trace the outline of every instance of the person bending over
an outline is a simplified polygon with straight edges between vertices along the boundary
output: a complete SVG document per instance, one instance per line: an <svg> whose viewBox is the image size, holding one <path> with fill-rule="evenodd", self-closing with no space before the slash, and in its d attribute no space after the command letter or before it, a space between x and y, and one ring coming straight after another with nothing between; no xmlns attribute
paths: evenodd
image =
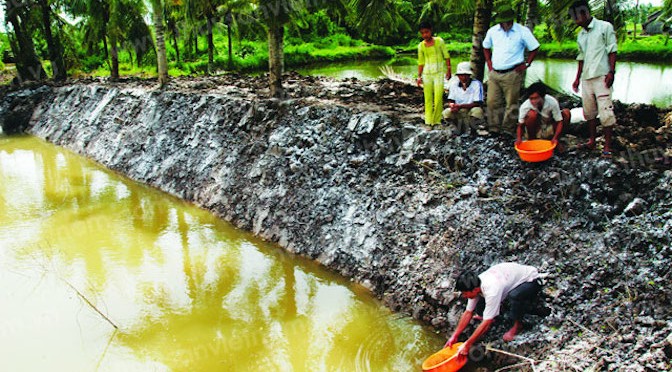
<svg viewBox="0 0 672 372"><path fill-rule="evenodd" d="M503 338L506 342L513 340L523 326L522 321L523 315L527 313L545 316L550 313L550 309L543 307L539 298L542 288L539 272L536 267L507 262L495 265L479 275L471 271L466 271L460 274L456 283L456 289L461 292L462 296L469 299L466 310L461 317L455 331L444 346L449 347L456 343L460 335L469 324L480 301L485 302L481 324L477 328L458 350L461 355L467 355L470 349L480 338L486 334L499 314L502 302L506 299L509 305L508 317L513 320L513 326L504 334Z"/></svg>

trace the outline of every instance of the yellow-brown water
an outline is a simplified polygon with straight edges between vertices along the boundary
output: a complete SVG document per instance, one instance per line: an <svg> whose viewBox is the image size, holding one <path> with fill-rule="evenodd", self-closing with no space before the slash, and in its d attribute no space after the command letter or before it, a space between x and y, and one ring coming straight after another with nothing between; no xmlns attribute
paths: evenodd
<svg viewBox="0 0 672 372"><path fill-rule="evenodd" d="M443 339L409 319L389 312L365 291L307 261L286 255L277 247L264 243L195 207L121 177L85 159L31 137L0 137L0 370L7 371L363 371L419 371L422 360L441 347Z"/></svg>

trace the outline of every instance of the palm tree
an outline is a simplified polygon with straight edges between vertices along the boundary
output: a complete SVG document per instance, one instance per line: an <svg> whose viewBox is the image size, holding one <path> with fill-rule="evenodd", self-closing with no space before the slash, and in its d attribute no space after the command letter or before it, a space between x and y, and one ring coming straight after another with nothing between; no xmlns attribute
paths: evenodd
<svg viewBox="0 0 672 372"><path fill-rule="evenodd" d="M146 15L149 13L146 7L144 0L126 0L119 2L122 17L119 24L120 32L120 41L125 49L129 51L129 55L135 52L138 68L142 65L144 56L151 52L155 52L154 43L150 28L145 20Z"/></svg>
<svg viewBox="0 0 672 372"><path fill-rule="evenodd" d="M405 29L413 29L399 12L398 2L389 0L351 0L349 4L351 8L352 14L356 17L355 26L360 32L370 37L380 37L392 30ZM442 1L430 1L426 6L428 17L434 9L441 6Z"/></svg>
<svg viewBox="0 0 672 372"><path fill-rule="evenodd" d="M225 23L227 27L228 51L228 68L233 69L233 46L232 39L233 35L232 28L237 22L237 19L249 15L252 10L250 1L238 0L223 0L221 5L218 8L218 13L224 15Z"/></svg>
<svg viewBox="0 0 672 372"><path fill-rule="evenodd" d="M469 14L473 14L475 9L473 0L431 0L426 2L422 5L422 9L418 20L431 20L435 25L439 23L448 23L452 17Z"/></svg>
<svg viewBox="0 0 672 372"><path fill-rule="evenodd" d="M211 73L214 69L214 37L213 30L214 26L217 22L215 17L217 13L216 11L217 5L216 0L202 0L203 14L206 23L207 37L208 59L208 73Z"/></svg>
<svg viewBox="0 0 672 372"><path fill-rule="evenodd" d="M485 61L482 44L489 26L492 15L493 5L493 0L477 0L476 5L476 9L474 15L474 20L472 40L472 48L470 60L473 73L476 78L482 81L484 77Z"/></svg>
<svg viewBox="0 0 672 372"><path fill-rule="evenodd" d="M526 0L527 14L525 24L531 31L534 31L536 25L540 24L539 13L539 7L538 0Z"/></svg>
<svg viewBox="0 0 672 372"><path fill-rule="evenodd" d="M567 11L572 2L571 0L548 0L544 9L544 16L549 27L552 31L554 40L561 41L568 35L573 35L573 31L577 26L572 22L563 21L567 18ZM590 0L589 3L591 10L591 14L599 19L611 22L621 41L626 35L627 31L625 27L625 20L621 8L627 4L628 0Z"/></svg>
<svg viewBox="0 0 672 372"><path fill-rule="evenodd" d="M158 81L160 86L163 87L168 83L168 70L165 40L165 31L163 13L164 15L164 5L162 0L152 0L153 19L155 31L156 43L157 64L158 68Z"/></svg>
<svg viewBox="0 0 672 372"><path fill-rule="evenodd" d="M6 0L5 7L6 14L5 15L7 23L12 26L13 37L10 33L10 46L16 59L16 69L20 80L41 80L46 78L46 74L36 53L34 44L29 30L31 26L29 21L30 19L30 9L22 4L11 0Z"/></svg>
<svg viewBox="0 0 672 372"><path fill-rule="evenodd" d="M272 97L279 98L284 97L284 91L282 85L282 74L284 70L284 25L289 22L291 18L300 15L306 8L306 3L301 0L256 0L257 8L257 14L266 26L268 38L269 60L269 79L270 93Z"/></svg>
<svg viewBox="0 0 672 372"><path fill-rule="evenodd" d="M109 63L108 32L108 25L110 18L110 8L108 2L104 0L68 0L64 2L64 11L76 18L81 18L81 27L84 37L84 41L90 53L102 42L103 46L102 50L104 59Z"/></svg>
<svg viewBox="0 0 672 372"><path fill-rule="evenodd" d="M665 40L664 45L667 46L670 36L670 30L672 23L672 0L665 0L663 4L663 10L661 14L658 19L663 23L663 32L665 36Z"/></svg>
<svg viewBox="0 0 672 372"><path fill-rule="evenodd" d="M207 73L211 73L214 69L214 55L215 51L214 40L214 28L217 23L220 16L217 11L218 8L225 0L185 0L185 17L187 22L190 26L188 31L189 39L193 38L194 44L194 48L197 53L198 29L203 25L207 41L208 63Z"/></svg>
<svg viewBox="0 0 672 372"><path fill-rule="evenodd" d="M636 0L636 2L634 10L635 11L633 32L633 40L636 40L637 36L637 25L639 21L640 15L639 0Z"/></svg>
<svg viewBox="0 0 672 372"><path fill-rule="evenodd" d="M176 62L181 62L180 49L178 39L180 32L178 25L179 20L182 18L182 12L183 5L180 0L167 0L164 5L164 17L166 24L166 29L170 35L172 40L173 45L176 55Z"/></svg>
<svg viewBox="0 0 672 372"><path fill-rule="evenodd" d="M136 58L139 64L147 50L151 50L152 42L151 34L143 18L146 13L143 0L65 0L64 5L64 10L73 16L82 19L82 26L84 33L85 41L91 49L102 41L104 58L111 61L110 67L112 80L117 80L119 76L119 48L121 43L126 41L136 54Z"/></svg>
<svg viewBox="0 0 672 372"><path fill-rule="evenodd" d="M110 50L111 66L110 77L112 81L119 80L120 75L119 72L119 39L121 35L120 25L122 16L120 7L119 0L111 0L109 6L109 15L110 13L109 21L106 25L109 38Z"/></svg>
<svg viewBox="0 0 672 372"><path fill-rule="evenodd" d="M185 44L187 58L194 57L198 54L198 34L199 22L201 17L200 12L200 7L201 3L197 0L184 0L183 6L184 24L184 32L186 36L186 46Z"/></svg>
<svg viewBox="0 0 672 372"><path fill-rule="evenodd" d="M67 73L63 54L63 50L58 33L53 34L51 28L52 24L51 19L51 7L48 0L37 0L41 11L43 29L49 53L49 57L52 63L53 77L55 81L64 81L67 77Z"/></svg>

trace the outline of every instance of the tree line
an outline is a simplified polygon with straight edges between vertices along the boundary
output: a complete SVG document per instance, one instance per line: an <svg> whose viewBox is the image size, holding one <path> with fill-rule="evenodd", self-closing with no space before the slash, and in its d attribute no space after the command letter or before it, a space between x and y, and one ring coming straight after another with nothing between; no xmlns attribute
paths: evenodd
<svg viewBox="0 0 672 372"><path fill-rule="evenodd" d="M490 24L493 13L502 1L485 0L233 0L4 0L6 29L19 80L42 80L48 77L41 60L49 59L52 78L58 81L66 80L69 68L89 59L99 59L109 66L111 80L119 79L119 52L127 49L137 64L151 63L156 65L161 86L168 82L168 65L167 44L172 48L172 62L193 58L199 54L199 39L205 39L209 73L213 70L215 51L214 34L222 31L228 39L228 67L232 69L234 36L268 42L269 82L272 96L281 98L285 35L288 28L308 31L318 13L352 36L372 43L394 45L417 40L417 24L424 20L431 21L439 30L469 36L473 45L471 55L472 67L478 77L483 76L484 60L481 43ZM544 22L555 40L560 40L573 34L575 25L567 21L566 10L573 0L513 0L512 4L518 13L518 22L533 29ZM596 15L613 23L617 29L623 29L624 21L622 9L632 9L631 0L593 0L591 4ZM668 22L672 21L672 0L665 0L664 11L660 18Z"/></svg>

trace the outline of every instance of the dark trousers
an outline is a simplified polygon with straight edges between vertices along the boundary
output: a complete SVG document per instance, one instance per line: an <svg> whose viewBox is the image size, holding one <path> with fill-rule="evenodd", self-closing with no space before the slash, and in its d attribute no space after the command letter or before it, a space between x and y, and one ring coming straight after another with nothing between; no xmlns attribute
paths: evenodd
<svg viewBox="0 0 672 372"><path fill-rule="evenodd" d="M535 281L524 283L515 288L509 293L507 297L509 305L508 317L513 320L522 320L523 315L527 313L535 307L538 297L538 296L542 289L542 287L536 279Z"/></svg>
<svg viewBox="0 0 672 372"><path fill-rule="evenodd" d="M538 280L524 283L511 290L505 300L508 310L506 317L512 320L522 320L523 315L530 313L537 307L539 300L539 294L541 293L542 287ZM475 314L482 315L485 305L485 301L483 297L481 297L476 307Z"/></svg>

